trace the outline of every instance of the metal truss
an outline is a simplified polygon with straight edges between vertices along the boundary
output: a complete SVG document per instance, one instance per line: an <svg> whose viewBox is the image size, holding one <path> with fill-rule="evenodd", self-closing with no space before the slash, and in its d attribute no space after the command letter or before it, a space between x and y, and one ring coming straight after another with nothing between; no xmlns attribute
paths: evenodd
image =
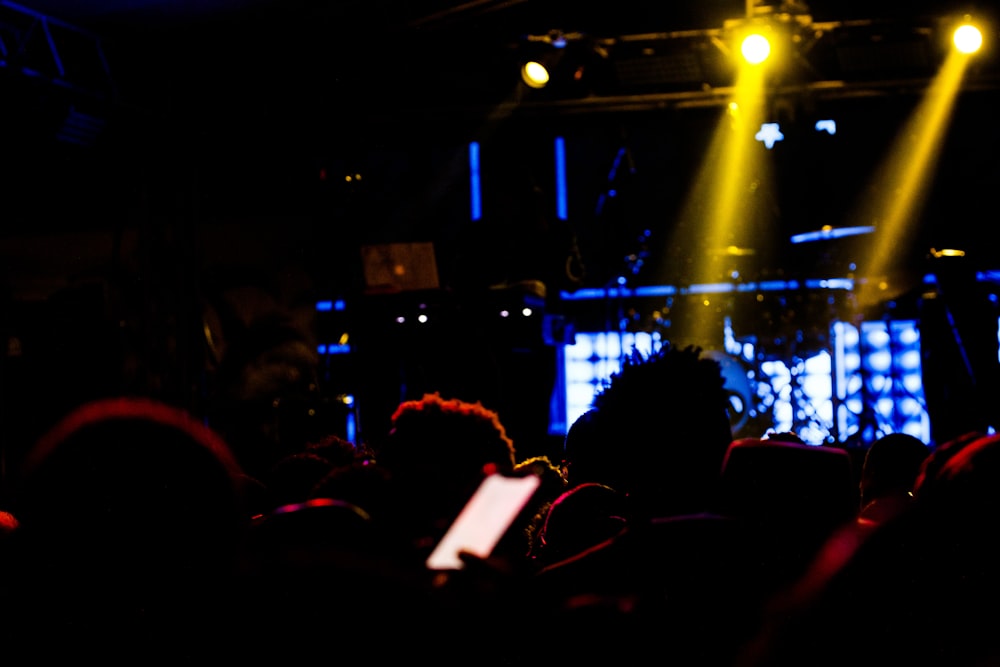
<svg viewBox="0 0 1000 667"><path fill-rule="evenodd" d="M113 100L116 91L100 40L95 34L7 0L0 0L0 69L6 69L18 75L42 81L97 100Z"/></svg>
<svg viewBox="0 0 1000 667"><path fill-rule="evenodd" d="M766 84L771 99L833 100L921 94L928 89L950 48L945 38L957 18L945 16L906 20L813 21L810 15L777 13L730 20L718 28L605 36L556 30L527 36L506 48L511 56L522 59L557 50L562 69L573 74L573 82L559 90L556 72L549 86L555 90L535 91L513 100L503 100L495 113L520 116L589 114L724 106L732 100L737 69L733 38L748 24L767 23L785 47L783 62L770 70ZM1000 48L977 54L962 80L963 92L1000 91ZM989 39L996 39L997 30L991 30Z"/></svg>

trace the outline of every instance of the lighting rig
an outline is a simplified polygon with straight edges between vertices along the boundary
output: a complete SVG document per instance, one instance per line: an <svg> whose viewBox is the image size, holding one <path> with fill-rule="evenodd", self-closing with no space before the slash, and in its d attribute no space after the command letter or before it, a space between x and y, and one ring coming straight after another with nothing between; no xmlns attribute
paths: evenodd
<svg viewBox="0 0 1000 667"><path fill-rule="evenodd" d="M556 30L543 34L528 35L516 46L522 83L528 91L516 102L523 113L534 107L558 107L560 111L634 110L726 104L731 97L735 78L744 60L767 68L766 81L773 95L808 94L821 99L923 92L952 49L975 55L964 81L965 90L996 89L1000 84L1000 73L993 44L995 29L988 18L965 14L914 18L815 21L804 3L763 4L750 0L744 17L725 20L721 26L704 29L605 36Z"/></svg>

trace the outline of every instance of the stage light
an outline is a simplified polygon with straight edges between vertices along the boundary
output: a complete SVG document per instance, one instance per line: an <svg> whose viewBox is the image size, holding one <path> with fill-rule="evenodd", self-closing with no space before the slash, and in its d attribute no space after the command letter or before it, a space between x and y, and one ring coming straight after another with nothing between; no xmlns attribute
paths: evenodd
<svg viewBox="0 0 1000 667"><path fill-rule="evenodd" d="M550 75L548 69L541 63L537 61L528 61L521 67L521 76L525 84L534 89L542 89L547 85L550 79Z"/></svg>
<svg viewBox="0 0 1000 667"><path fill-rule="evenodd" d="M751 33L742 39L740 50L746 62L752 65L756 65L766 61L771 52L771 48L770 41L763 35L759 33Z"/></svg>
<svg viewBox="0 0 1000 667"><path fill-rule="evenodd" d="M962 83L966 70L972 59L953 48L948 54L899 130L893 143L884 153L883 162L874 172L876 182L862 202L858 211L850 215L857 219L877 221L878 232L872 244L865 249L861 264L870 276L887 276L898 270L897 263L905 244L913 237L911 226L919 219L945 143L955 104L962 89ZM880 281L872 280L858 292L857 306L866 308L885 300L886 296ZM876 193L891 193L890 197Z"/></svg>
<svg viewBox="0 0 1000 667"><path fill-rule="evenodd" d="M975 26L969 23L964 23L955 30L953 34L953 44L961 53L970 54L977 52L982 47L983 39L981 31Z"/></svg>

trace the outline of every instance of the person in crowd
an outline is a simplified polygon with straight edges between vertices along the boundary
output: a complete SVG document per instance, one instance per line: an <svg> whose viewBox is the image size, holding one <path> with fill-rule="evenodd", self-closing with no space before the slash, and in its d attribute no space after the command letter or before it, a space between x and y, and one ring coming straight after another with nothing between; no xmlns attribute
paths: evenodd
<svg viewBox="0 0 1000 667"><path fill-rule="evenodd" d="M209 424L226 439L247 475L258 479L280 459L302 450L308 442L313 442L325 435L320 397L319 361L315 333L299 311L286 304L277 285L266 277L234 271L223 276L208 275L205 279L202 314L206 355L204 413Z"/></svg>
<svg viewBox="0 0 1000 667"><path fill-rule="evenodd" d="M831 538L796 584L770 602L762 630L742 649L737 666L757 666L862 664L866 665L903 664L979 666L998 663L1000 653L995 640L995 627L1000 618L993 603L1000 591L1000 579L994 566L1000 553L988 527L1000 520L1000 505L994 492L1000 480L1000 436L969 433L935 447L925 460L913 489L913 501L868 529L846 528Z"/></svg>
<svg viewBox="0 0 1000 667"><path fill-rule="evenodd" d="M889 433L875 440L869 447L864 457L859 486L859 521L877 523L885 520L900 511L913 500L913 491L922 466L931 453L931 448L917 437L906 433Z"/></svg>
<svg viewBox="0 0 1000 667"><path fill-rule="evenodd" d="M538 552L544 563L535 575L543 610L551 623L580 624L582 641L569 649L576 658L608 647L608 628L627 643L619 648L638 654L666 643L706 664L725 660L742 623L735 612L719 613L727 574L738 570L723 567L713 554L725 553L738 564L746 557L737 523L714 513L723 461L732 438L728 396L720 365L696 347L676 347L668 342L649 355L633 353L594 400L591 408L572 424L564 440L564 461L570 486L562 502L551 506L546 541L556 541ZM744 601L733 588L725 609L743 609Z"/></svg>
<svg viewBox="0 0 1000 667"><path fill-rule="evenodd" d="M824 445L809 445L772 438L740 438L731 443L722 467L719 498L715 509L719 514L739 520L749 532L758 565L755 576L764 595L788 585L808 566L817 550L841 527L853 522L857 513L857 490L852 460L846 449Z"/></svg>
<svg viewBox="0 0 1000 667"><path fill-rule="evenodd" d="M516 460L515 447L497 413L479 403L444 397L438 393L429 393L418 399L401 402L392 416L390 432L374 453L377 464L386 470L392 481L393 492L400 500L394 510L402 513L400 525L408 525L416 541L427 540L425 547L441 536L486 475L493 472L512 475Z"/></svg>
<svg viewBox="0 0 1000 667"><path fill-rule="evenodd" d="M549 504L534 532L531 548L531 556L539 570L567 559L579 556L620 534L628 524L628 508L626 500L622 494L608 486L592 482L587 482L575 486L563 492Z"/></svg>
<svg viewBox="0 0 1000 667"><path fill-rule="evenodd" d="M262 474L261 482L265 488L271 509L282 505L307 501L314 497L315 487L329 474L335 469L350 466L357 460L366 461L371 460L371 453L364 445L358 446L336 434L328 434L316 441L306 443L301 450L292 452L278 460Z"/></svg>
<svg viewBox="0 0 1000 667"><path fill-rule="evenodd" d="M519 461L514 468L514 475L527 474L534 474L540 477L541 483L536 496L536 505L534 513L522 528L525 540L524 556L530 559L539 529L550 506L557 498L567 490L568 482L561 467L557 466L547 455L537 455Z"/></svg>
<svg viewBox="0 0 1000 667"><path fill-rule="evenodd" d="M602 483L628 495L636 510L654 517L708 511L718 487L722 462L732 438L728 398L720 365L715 359L702 356L700 348L692 346L681 348L665 343L660 349L645 356L637 352L625 360L620 371L612 376L607 386L595 396L591 409L572 424L564 443L568 479L572 485L588 482Z"/></svg>
<svg viewBox="0 0 1000 667"><path fill-rule="evenodd" d="M0 627L11 634L4 643L9 656L21 650L35 662L54 657L67 660L137 658L175 662L192 655L215 656L225 643L225 628L218 625L229 609L243 535L250 520L239 462L220 436L186 411L152 399L122 396L83 403L51 427L27 454L13 496L12 512L19 520L13 544L18 580L2 606L6 617Z"/></svg>

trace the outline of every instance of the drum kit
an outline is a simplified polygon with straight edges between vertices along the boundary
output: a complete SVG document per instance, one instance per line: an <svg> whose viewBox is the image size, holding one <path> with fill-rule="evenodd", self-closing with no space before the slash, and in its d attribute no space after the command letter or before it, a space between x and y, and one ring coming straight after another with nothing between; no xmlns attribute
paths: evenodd
<svg viewBox="0 0 1000 667"><path fill-rule="evenodd" d="M921 293L922 286L910 276L867 276L865 264L874 227L825 227L792 235L783 249L730 246L706 250L700 276L708 279L700 283L684 278L675 284L606 290L602 300L615 302L620 332L646 332L676 347L696 346L720 364L730 399L730 415L735 436L759 436L776 424L778 407L792 423L785 430L806 431L831 442L840 436L825 403L821 409L805 386L814 387L813 374L825 372L832 379L838 359L844 359L837 334L843 323L859 329L865 321L897 319L910 300ZM826 388L826 401L837 401ZM690 261L680 270L690 270Z"/></svg>
<svg viewBox="0 0 1000 667"><path fill-rule="evenodd" d="M794 235L779 268L756 272L754 279L746 279L758 257L754 248L728 247L708 251L716 273L732 280L678 289L654 317L661 338L676 346L694 345L703 348L703 354L719 362L730 398L733 434L761 435L771 424L767 394L773 394L765 369L775 365L791 370L793 379L806 361L824 352L834 355L833 326L837 321L858 324L866 315L859 306L857 292L867 279L859 276L853 244L875 231L872 227L827 227ZM796 413L809 413L808 406L797 406Z"/></svg>
<svg viewBox="0 0 1000 667"><path fill-rule="evenodd" d="M723 323L728 321L737 334L754 341L758 354L770 359L806 358L829 346L829 328L834 321L854 321L860 316L855 294L866 281L859 274L847 241L873 233L873 227L826 227L794 235L788 248L778 258L762 257L757 249L734 246L707 249L706 254L708 269L702 273L714 280L679 287L654 314L652 325L665 337L683 344L694 344L707 349L723 347Z"/></svg>

